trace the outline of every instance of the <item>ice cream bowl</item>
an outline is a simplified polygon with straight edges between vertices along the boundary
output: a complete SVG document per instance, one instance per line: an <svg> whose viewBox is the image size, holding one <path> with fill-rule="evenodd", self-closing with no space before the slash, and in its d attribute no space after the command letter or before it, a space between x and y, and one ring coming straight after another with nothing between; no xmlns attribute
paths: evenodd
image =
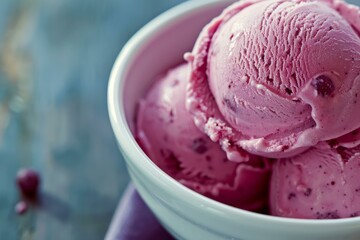
<svg viewBox="0 0 360 240"><path fill-rule="evenodd" d="M110 78L108 89L108 104L111 123L132 180L143 199L167 230L178 239L266 239L270 240L287 239L298 240L309 239L360 239L360 218L354 218L330 220L306 220L275 217L251 212L228 206L205 197L187 188L166 174L149 159L137 143L134 136L136 112L139 99L145 94L155 76L182 62L184 53L191 50L196 39L202 27L232 1L206 0L208 1L188 1L169 10L147 24L126 44L115 62Z"/></svg>

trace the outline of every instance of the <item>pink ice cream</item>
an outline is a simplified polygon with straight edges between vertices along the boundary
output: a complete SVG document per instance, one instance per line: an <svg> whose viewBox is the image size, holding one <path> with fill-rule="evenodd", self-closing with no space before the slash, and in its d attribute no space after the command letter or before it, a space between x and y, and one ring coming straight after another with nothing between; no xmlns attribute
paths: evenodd
<svg viewBox="0 0 360 240"><path fill-rule="evenodd" d="M360 93L360 13L358 8L337 0L267 0L263 1L253 0L238 1L229 7L203 29L191 54L187 54L186 58L191 64L191 73L187 95L187 106L194 118L196 125L214 141L219 142L231 161L244 161L242 148L252 153L268 157L290 157L300 153L320 142L339 137L360 127L360 102L358 98Z"/></svg>
<svg viewBox="0 0 360 240"><path fill-rule="evenodd" d="M323 142L310 149L304 153L289 159L283 159L275 161L271 184L271 214L284 217L319 219L330 219L360 216L360 148L359 141L360 131L356 131L346 136L327 143ZM356 141L348 141L352 139Z"/></svg>
<svg viewBox="0 0 360 240"><path fill-rule="evenodd" d="M191 116L185 109L185 94L189 73L187 65L182 65L170 71L155 83L146 96L140 103L137 119L137 138L143 149L153 162L168 174L181 183L199 193L226 204L253 211L257 211L267 206L268 188L270 173L270 166L268 161L252 155L245 155L250 161L246 163L237 163L228 161L225 153L218 144L213 142L196 127Z"/></svg>

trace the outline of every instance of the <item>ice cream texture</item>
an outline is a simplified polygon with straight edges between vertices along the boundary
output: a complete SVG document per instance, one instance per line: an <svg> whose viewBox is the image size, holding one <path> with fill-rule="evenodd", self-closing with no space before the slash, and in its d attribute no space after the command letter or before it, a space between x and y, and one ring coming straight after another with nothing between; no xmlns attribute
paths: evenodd
<svg viewBox="0 0 360 240"><path fill-rule="evenodd" d="M219 142L230 160L240 162L245 160L243 149L255 154L267 157L281 158L294 156L321 142L339 137L360 127L360 102L358 98L360 91L360 13L358 8L342 1L334 0L263 0L247 0L237 2L226 9L203 29L192 52L185 55L191 66L189 85L187 93L187 108L193 116L196 125L214 141Z"/></svg>
<svg viewBox="0 0 360 240"><path fill-rule="evenodd" d="M270 203L270 214L283 217L318 219L330 219L360 216L360 178L358 173L360 169L360 103L358 97L360 90L360 8L338 0L241 0L231 5L203 28L191 53L184 54L188 63L175 67L159 78L140 102L136 122L137 127L136 138L143 150L156 165L173 178L198 193L231 206L253 211L260 211Z"/></svg>
<svg viewBox="0 0 360 240"><path fill-rule="evenodd" d="M315 219L333 219L360 216L360 148L358 140L360 131L355 131L339 139L320 143L304 153L288 159L275 160L271 184L270 204L271 214L284 217ZM349 141L352 138L357 141Z"/></svg>
<svg viewBox="0 0 360 240"><path fill-rule="evenodd" d="M236 163L228 160L225 153L218 144L212 141L196 127L191 116L185 108L185 94L189 76L188 66L184 64L171 70L156 81L140 104L137 119L137 139L142 148L152 161L164 171L179 182L201 194L229 205L253 211L258 211L268 205L268 187L270 179L270 164L267 159L249 154L245 156L250 160L246 163Z"/></svg>

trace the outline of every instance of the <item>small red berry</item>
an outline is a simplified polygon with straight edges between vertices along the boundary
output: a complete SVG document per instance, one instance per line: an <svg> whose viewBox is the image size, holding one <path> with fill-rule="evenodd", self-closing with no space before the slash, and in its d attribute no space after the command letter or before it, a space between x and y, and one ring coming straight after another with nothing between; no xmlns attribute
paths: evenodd
<svg viewBox="0 0 360 240"><path fill-rule="evenodd" d="M18 172L16 179L17 184L19 189L25 198L26 197L36 197L40 183L40 178L38 174L38 173L33 170L29 169L23 169Z"/></svg>

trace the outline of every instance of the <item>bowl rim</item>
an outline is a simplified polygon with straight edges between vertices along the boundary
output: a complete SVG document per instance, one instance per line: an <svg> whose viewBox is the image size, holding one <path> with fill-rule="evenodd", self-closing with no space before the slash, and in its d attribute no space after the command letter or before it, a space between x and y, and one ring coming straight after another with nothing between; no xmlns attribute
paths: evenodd
<svg viewBox="0 0 360 240"><path fill-rule="evenodd" d="M192 202L197 205L205 205L225 214L241 218L257 221L258 224L279 224L283 227L298 227L301 225L304 227L335 227L344 227L349 228L349 225L360 226L360 217L335 219L304 219L288 218L262 214L249 211L237 208L215 201L187 188L169 176L153 163L142 150L133 136L125 116L124 102L120 95L123 91L126 76L138 50L163 28L170 25L185 15L205 7L216 5L225 0L194 0L184 2L164 12L152 20L135 33L124 46L117 57L111 71L109 79L107 99L109 116L112 128L121 149L131 160L134 165L150 178L157 178L167 183L167 189L177 189L175 194L191 198ZM235 0L228 0L229 4Z"/></svg>

